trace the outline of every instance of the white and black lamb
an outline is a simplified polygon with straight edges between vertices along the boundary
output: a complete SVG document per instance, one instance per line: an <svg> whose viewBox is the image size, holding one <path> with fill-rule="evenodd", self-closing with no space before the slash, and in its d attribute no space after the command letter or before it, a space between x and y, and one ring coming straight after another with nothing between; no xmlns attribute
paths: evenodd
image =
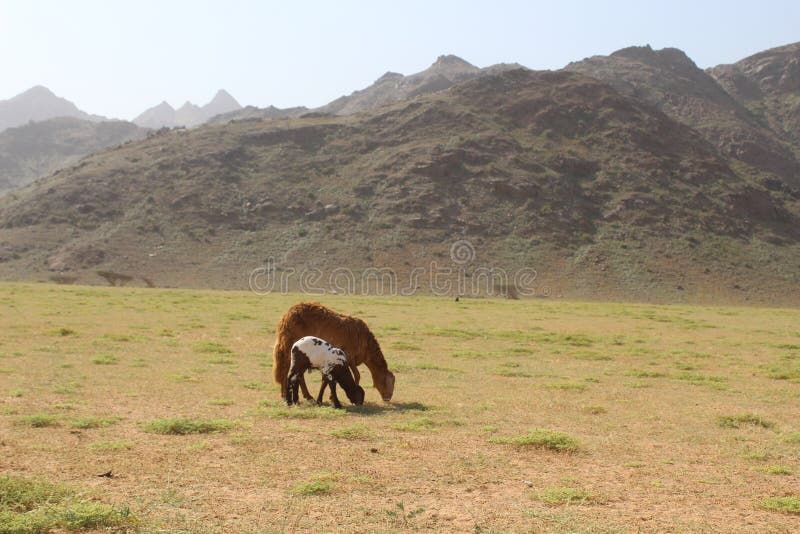
<svg viewBox="0 0 800 534"><path fill-rule="evenodd" d="M319 368L322 374L322 384L317 399L317 405L322 404L322 398L325 388L330 384L331 398L336 409L342 407L336 395L336 384L341 385L350 401L355 405L363 404L365 394L364 389L357 384L354 379L347 361L347 356L342 349L333 346L328 342L315 336L305 336L294 343L291 348L291 364L287 380L286 395L286 401L288 405L297 404L299 395L298 384L304 372Z"/></svg>

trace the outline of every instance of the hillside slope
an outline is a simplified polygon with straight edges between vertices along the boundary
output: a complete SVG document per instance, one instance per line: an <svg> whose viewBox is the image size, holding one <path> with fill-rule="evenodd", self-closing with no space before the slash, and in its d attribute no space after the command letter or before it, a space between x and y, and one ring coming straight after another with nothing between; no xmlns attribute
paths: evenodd
<svg viewBox="0 0 800 534"><path fill-rule="evenodd" d="M800 155L800 42L760 52L731 65L721 65L708 70L709 74L715 78L725 90L757 116L764 119L771 128L791 140Z"/></svg>
<svg viewBox="0 0 800 534"><path fill-rule="evenodd" d="M744 166L747 173L758 176L763 184L774 189L800 188L800 161L789 139L772 129L727 92L711 75L700 69L682 51L675 49L654 50L646 46L622 49L608 56L597 56L569 64L566 69L583 73L608 82L624 93L652 104L673 118L694 128L719 149L722 155Z"/></svg>
<svg viewBox="0 0 800 534"><path fill-rule="evenodd" d="M347 115L373 109L419 96L433 93L447 89L459 83L481 76L521 68L518 64L509 65L501 64L481 69L454 55L442 55L427 69L418 73L406 76L393 72L387 72L370 86L339 98L322 107L315 109L315 112Z"/></svg>
<svg viewBox="0 0 800 534"><path fill-rule="evenodd" d="M685 301L794 302L800 262L800 192L767 190L743 167L731 165L713 142L641 100L627 96L607 84L578 73L515 70L473 79L447 90L357 115L266 121L244 121L164 133L86 158L78 165L0 201L0 277L16 279L45 278L52 272L71 272L86 282L100 282L93 271L111 270L147 278L159 285L246 288L250 272L272 257L282 274L318 269L326 275L346 266L358 272L372 266L393 268L402 283L417 268L432 270L432 263L465 269L467 278L476 268L537 269L537 294L604 298ZM477 254L471 263L452 265L449 255L452 242L467 238ZM425 273L416 283L421 292L430 287ZM298 288L298 273L287 285Z"/></svg>
<svg viewBox="0 0 800 534"><path fill-rule="evenodd" d="M0 133L0 195L17 188L72 164L82 157L111 146L117 145L129 140L143 138L147 132L130 123L119 121L92 122L75 118L56 118L7 129Z"/></svg>

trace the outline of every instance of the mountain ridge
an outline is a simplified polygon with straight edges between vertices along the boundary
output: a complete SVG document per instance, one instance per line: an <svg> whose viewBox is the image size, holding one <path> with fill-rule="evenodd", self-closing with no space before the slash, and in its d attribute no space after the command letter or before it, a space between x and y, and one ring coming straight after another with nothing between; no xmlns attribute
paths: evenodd
<svg viewBox="0 0 800 534"><path fill-rule="evenodd" d="M71 117L85 120L96 121L109 120L104 117L93 115L79 109L75 104L64 98L57 96L49 89L41 85L37 85L9 99L0 101L0 132L8 128L23 125L29 122L35 122L58 117Z"/></svg>
<svg viewBox="0 0 800 534"><path fill-rule="evenodd" d="M194 127L204 123L218 115L235 112L243 108L225 89L219 89L208 103L202 106L198 106L189 101L185 102L180 108L176 109L165 101L144 111L131 121L141 127L156 129L166 127Z"/></svg>
<svg viewBox="0 0 800 534"><path fill-rule="evenodd" d="M379 266L409 280L417 269L443 265L485 281L486 272L536 269L537 296L629 300L800 305L800 191L795 143L756 106L735 98L680 50L630 47L606 56L595 56L556 71L533 71L506 66L476 71L456 57L442 56L417 79L389 72L344 104L357 112L336 114L317 109L269 121L254 107L250 119L225 121L223 115L196 129L159 131L146 138L86 157L79 164L0 199L0 279L45 279L65 273L83 282L100 283L96 270L130 274L157 285L246 289L249 274L267 262L283 273L322 272L324 277L343 268L357 274ZM450 261L451 244L467 241L476 261L457 265ZM776 71L793 69L790 54L772 55ZM376 93L370 89L400 85L403 91ZM450 69L467 79L452 83ZM296 277L286 288L302 289Z"/></svg>

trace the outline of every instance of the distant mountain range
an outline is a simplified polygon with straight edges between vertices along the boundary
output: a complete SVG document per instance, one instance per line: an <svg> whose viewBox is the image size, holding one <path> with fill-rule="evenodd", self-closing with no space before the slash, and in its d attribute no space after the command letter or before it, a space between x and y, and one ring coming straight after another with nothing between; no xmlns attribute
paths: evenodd
<svg viewBox="0 0 800 534"><path fill-rule="evenodd" d="M800 43L762 52L733 64L702 70L680 50L633 47L575 62L560 70L542 72L502 65L481 70L453 56L442 56L424 72L408 76L390 73L364 89L316 109L243 108L225 113L196 128L150 132L146 138L110 147L0 199L0 279L43 280L63 272L83 283L101 283L97 269L128 274L159 285L245 288L250 271L272 257L280 273L323 272L323 280L347 267L357 274L370 267L390 267L406 284L417 267L450 266L451 243L467 239L475 251L475 262L459 265L470 283L481 283L490 267L512 274L526 268L536 269L536 295L677 302L800 304L800 71Z"/></svg>
<svg viewBox="0 0 800 534"><path fill-rule="evenodd" d="M41 121L57 117L69 117L94 121L108 120L103 117L89 114L79 109L71 102L57 96L44 86L36 86L10 99L0 101L0 131L13 127L26 124L32 121Z"/></svg>
<svg viewBox="0 0 800 534"><path fill-rule="evenodd" d="M182 106L176 110L165 101L160 104L145 111L134 119L133 123L146 128L157 129L163 127L173 127L177 126L192 127L199 125L218 115L237 111L243 107L231 95L224 90L219 90L211 101L203 106L197 106L188 101Z"/></svg>
<svg viewBox="0 0 800 534"><path fill-rule="evenodd" d="M340 115L347 115L420 96L448 89L456 84L485 75L522 68L520 64L500 64L481 69L454 55L442 55L428 69L408 76L393 72L387 72L367 88L339 98L326 105L316 109L315 111Z"/></svg>

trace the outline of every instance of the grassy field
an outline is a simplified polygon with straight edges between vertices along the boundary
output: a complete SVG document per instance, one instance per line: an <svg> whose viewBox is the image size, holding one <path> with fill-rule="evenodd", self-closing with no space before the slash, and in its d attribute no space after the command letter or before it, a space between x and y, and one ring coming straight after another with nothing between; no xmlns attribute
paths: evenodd
<svg viewBox="0 0 800 534"><path fill-rule="evenodd" d="M398 381L394 400L385 405L371 386L364 407L336 411L330 407L284 407L271 377L273 330L284 310L304 297L298 294L261 296L248 293L9 284L0 284L0 532L40 528L128 528L163 532L391 531L396 530L480 532L792 531L800 519L800 420L800 310L604 304L537 300L520 301L328 296L321 302L365 319L376 333ZM309 388L315 393L320 378L312 375ZM365 385L371 385L367 369L361 370Z"/></svg>

